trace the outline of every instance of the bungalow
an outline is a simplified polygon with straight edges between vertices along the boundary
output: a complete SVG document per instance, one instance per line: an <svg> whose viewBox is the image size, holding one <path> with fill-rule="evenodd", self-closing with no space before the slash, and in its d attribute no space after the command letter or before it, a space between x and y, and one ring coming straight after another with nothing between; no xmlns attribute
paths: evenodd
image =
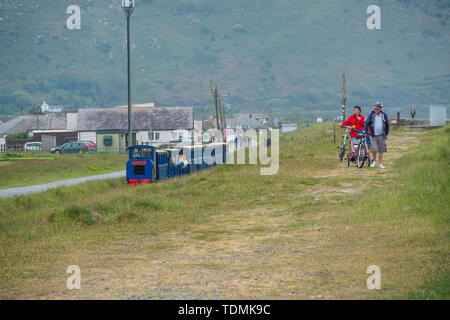
<svg viewBox="0 0 450 320"><path fill-rule="evenodd" d="M132 112L132 116L133 144L147 144L156 146L174 140L185 139L192 138L194 126L193 113L193 107L158 107L134 106ZM128 123L128 112L127 107L106 108L82 108L78 110L78 115L76 116L78 136L79 140L86 140L95 142L97 145L97 150L103 152L124 152L127 144L126 142ZM75 118L75 115L69 116Z"/></svg>

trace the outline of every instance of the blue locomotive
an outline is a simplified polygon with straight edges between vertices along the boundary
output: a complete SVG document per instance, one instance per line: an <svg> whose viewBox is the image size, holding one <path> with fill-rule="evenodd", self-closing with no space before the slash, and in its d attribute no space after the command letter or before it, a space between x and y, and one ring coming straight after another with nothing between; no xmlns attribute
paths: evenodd
<svg viewBox="0 0 450 320"><path fill-rule="evenodd" d="M126 178L128 183L133 185L171 178L188 174L202 170L215 165L225 163L227 155L227 148L225 143L213 143L204 145L179 147L170 149L157 149L154 147L146 145L139 145L128 147L129 159L126 165Z"/></svg>

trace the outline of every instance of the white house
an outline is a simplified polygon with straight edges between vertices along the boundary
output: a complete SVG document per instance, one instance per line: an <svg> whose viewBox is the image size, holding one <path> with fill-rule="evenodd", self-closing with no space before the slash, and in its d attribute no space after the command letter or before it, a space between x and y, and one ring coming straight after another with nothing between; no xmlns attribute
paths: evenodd
<svg viewBox="0 0 450 320"><path fill-rule="evenodd" d="M44 113L61 113L63 109L62 106L49 106L44 100L40 108L43 114Z"/></svg>

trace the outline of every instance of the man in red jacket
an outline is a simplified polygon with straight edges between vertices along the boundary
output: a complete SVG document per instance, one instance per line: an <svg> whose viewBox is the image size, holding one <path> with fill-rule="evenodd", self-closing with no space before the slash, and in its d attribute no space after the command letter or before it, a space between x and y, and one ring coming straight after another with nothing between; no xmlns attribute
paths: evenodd
<svg viewBox="0 0 450 320"><path fill-rule="evenodd" d="M359 106L355 106L354 109L354 114L352 115L340 125L345 126L351 126L352 128L350 135L351 136L350 151L351 153L355 153L355 151L353 147L353 144L355 144L359 142L358 134L357 133L358 131L363 130L365 122L365 117L361 115L361 109Z"/></svg>

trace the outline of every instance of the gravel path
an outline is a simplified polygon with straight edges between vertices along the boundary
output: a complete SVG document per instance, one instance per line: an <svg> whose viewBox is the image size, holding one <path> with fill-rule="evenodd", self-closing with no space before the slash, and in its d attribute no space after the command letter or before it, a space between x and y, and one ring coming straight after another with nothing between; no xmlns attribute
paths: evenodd
<svg viewBox="0 0 450 320"><path fill-rule="evenodd" d="M111 173L96 175L86 177L70 179L58 181L53 182L45 184L29 186L0 189L0 198L8 198L16 196L25 195L46 191L46 190L65 186L69 186L95 180L102 180L120 178L126 176L126 171L119 171Z"/></svg>

